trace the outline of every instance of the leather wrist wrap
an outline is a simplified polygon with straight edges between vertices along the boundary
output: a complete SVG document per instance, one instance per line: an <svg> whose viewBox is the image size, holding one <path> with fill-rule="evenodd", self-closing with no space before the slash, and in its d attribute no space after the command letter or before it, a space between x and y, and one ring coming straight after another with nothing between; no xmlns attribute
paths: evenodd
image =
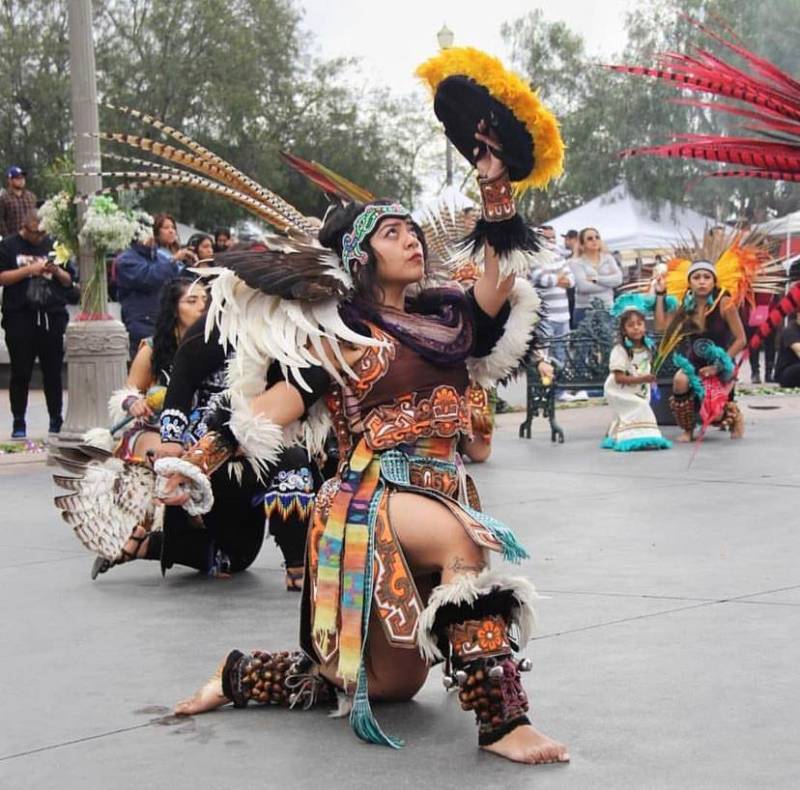
<svg viewBox="0 0 800 790"><path fill-rule="evenodd" d="M482 216L488 222L501 222L513 218L516 214L516 208L511 183L505 169L501 174L491 179L478 177L478 183L482 200Z"/></svg>
<svg viewBox="0 0 800 790"><path fill-rule="evenodd" d="M195 444L185 451L181 458L196 467L208 477L230 458L236 450L223 435L215 431L209 431Z"/></svg>

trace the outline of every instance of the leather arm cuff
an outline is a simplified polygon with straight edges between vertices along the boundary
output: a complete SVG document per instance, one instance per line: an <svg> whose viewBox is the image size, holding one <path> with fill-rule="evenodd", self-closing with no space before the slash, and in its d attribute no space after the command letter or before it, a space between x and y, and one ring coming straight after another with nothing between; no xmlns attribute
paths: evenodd
<svg viewBox="0 0 800 790"><path fill-rule="evenodd" d="M501 174L491 179L478 177L478 183L482 200L482 216L488 222L501 222L510 219L516 215L516 208L511 183L505 169Z"/></svg>

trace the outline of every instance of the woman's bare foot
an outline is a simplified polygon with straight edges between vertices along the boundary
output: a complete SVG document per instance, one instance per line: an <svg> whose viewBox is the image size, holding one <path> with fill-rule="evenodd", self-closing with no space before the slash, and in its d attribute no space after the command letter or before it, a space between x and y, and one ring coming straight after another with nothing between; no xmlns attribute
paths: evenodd
<svg viewBox="0 0 800 790"><path fill-rule="evenodd" d="M734 423L731 429L731 439L742 439L744 436L744 419L740 416Z"/></svg>
<svg viewBox="0 0 800 790"><path fill-rule="evenodd" d="M532 764L558 763L569 762L570 756L567 747L543 734L530 725L524 725L516 728L496 742L490 745L481 747L485 750L499 755L513 761Z"/></svg>
<svg viewBox="0 0 800 790"><path fill-rule="evenodd" d="M675 440L676 442L681 443L689 443L693 441L693 434L689 432L683 431Z"/></svg>
<svg viewBox="0 0 800 790"><path fill-rule="evenodd" d="M222 665L218 670L190 699L179 701L175 707L175 715L182 716L188 716L209 711L222 706L231 701L223 694L221 677Z"/></svg>

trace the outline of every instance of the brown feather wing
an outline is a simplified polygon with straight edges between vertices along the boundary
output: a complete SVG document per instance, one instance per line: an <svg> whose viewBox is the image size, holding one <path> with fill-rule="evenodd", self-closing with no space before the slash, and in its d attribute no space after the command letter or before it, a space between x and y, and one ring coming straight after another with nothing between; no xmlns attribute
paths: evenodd
<svg viewBox="0 0 800 790"><path fill-rule="evenodd" d="M297 244L291 249L255 251L236 251L220 254L215 259L215 265L230 269L249 286L265 293L287 299L310 301L319 301L334 297L340 299L348 294L349 288L339 274L338 259L332 252L314 246Z"/></svg>

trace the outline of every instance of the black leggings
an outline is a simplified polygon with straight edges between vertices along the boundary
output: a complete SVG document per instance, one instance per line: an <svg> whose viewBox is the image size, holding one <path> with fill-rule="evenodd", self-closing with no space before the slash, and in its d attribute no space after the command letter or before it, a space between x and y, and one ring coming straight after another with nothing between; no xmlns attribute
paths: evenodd
<svg viewBox="0 0 800 790"><path fill-rule="evenodd" d="M149 559L160 559L163 571L178 563L208 573L216 569L233 573L244 570L252 564L259 552L264 539L265 523L263 508L252 506L252 500L260 486L252 469L244 463L241 485L230 476L226 463L210 477L214 498L214 505L208 513L202 516L202 525L196 522L181 507L166 507L165 512L163 533L151 533L147 555Z"/></svg>
<svg viewBox="0 0 800 790"><path fill-rule="evenodd" d="M791 388L792 387L800 387L800 361L783 369L778 377L778 382L781 387Z"/></svg>
<svg viewBox="0 0 800 790"><path fill-rule="evenodd" d="M26 310L9 312L2 318L9 355L11 373L9 388L10 405L14 420L24 420L27 408L29 388L35 362L38 357L41 366L44 389L48 413L51 420L56 420L62 416L63 399L62 370L64 355L64 335L68 320L67 312L51 314Z"/></svg>
<svg viewBox="0 0 800 790"><path fill-rule="evenodd" d="M772 333L765 338L762 348L764 353L765 375L769 375L773 371L776 355L775 333ZM756 376L760 376L760 358L761 349L750 354L749 361L752 374ZM745 329L748 343L757 332L757 327L752 327L746 326Z"/></svg>
<svg viewBox="0 0 800 790"><path fill-rule="evenodd" d="M237 573L250 566L258 555L264 538L266 517L264 504L265 496L280 490L289 502L295 497L313 496L323 482L320 473L305 451L297 446L284 451L265 484L259 481L248 462L242 461L242 484L230 476L226 464L210 477L215 505L202 518L202 527L180 507L166 507L163 533L151 533L147 555L149 559L160 559L163 570L179 564L207 573L216 569ZM303 566L309 519L291 509L287 514L273 512L269 519L269 531L282 553L287 567ZM290 483L302 474L302 478L311 484L301 492Z"/></svg>

